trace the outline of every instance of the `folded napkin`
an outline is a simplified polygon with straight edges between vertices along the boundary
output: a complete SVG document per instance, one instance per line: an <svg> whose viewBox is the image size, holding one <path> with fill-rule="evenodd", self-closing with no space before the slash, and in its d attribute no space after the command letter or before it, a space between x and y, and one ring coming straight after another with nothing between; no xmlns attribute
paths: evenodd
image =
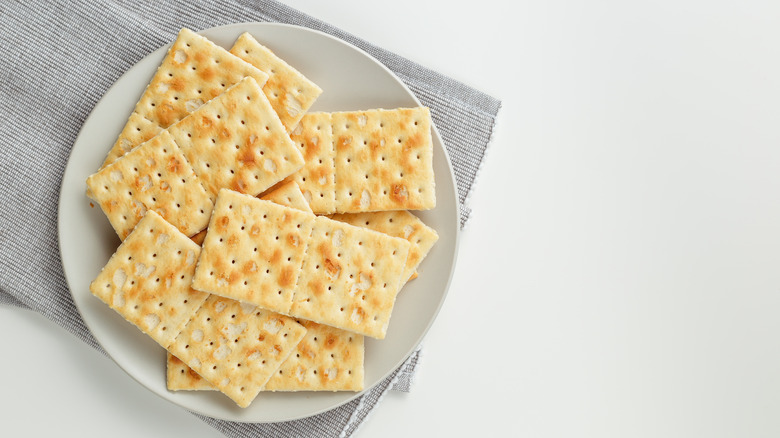
<svg viewBox="0 0 780 438"><path fill-rule="evenodd" d="M14 2L0 8L0 45L4 48L0 58L0 113L5 116L0 128L0 251L0 304L30 308L46 316L90 345L102 351L80 317L66 285L57 245L57 210L60 182L73 143L86 117L109 87L130 67L157 48L174 40L181 26L197 30L237 22L279 22L314 28L356 45L382 62L407 84L423 104L431 108L432 117L443 138L455 172L463 227L471 214L466 202L492 133L500 101L277 2L269 0L231 0L214 3L202 0L148 2L140 1L66 1ZM350 436L388 389L407 391L419 359L419 349L392 375L359 398L330 411L301 420L269 424L233 423L200 416L203 420L229 436Z"/></svg>

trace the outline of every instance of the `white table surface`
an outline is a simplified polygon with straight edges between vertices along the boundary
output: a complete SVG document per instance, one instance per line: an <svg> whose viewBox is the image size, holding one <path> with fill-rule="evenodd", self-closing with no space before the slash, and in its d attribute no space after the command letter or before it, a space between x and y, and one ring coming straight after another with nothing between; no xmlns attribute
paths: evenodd
<svg viewBox="0 0 780 438"><path fill-rule="evenodd" d="M780 436L780 122L780 7L777 2L666 1L648 2L553 0L533 3L396 0L382 5L356 0L288 0L291 5L375 43L442 72L504 100L497 131L473 199L474 216L462 236L458 266L449 295L425 342L424 360L412 393L387 396L355 436L691 437ZM0 332L5 333L0 373L4 378L0 398L3 436L219 437L214 429L142 388L109 360L35 313L0 307Z"/></svg>

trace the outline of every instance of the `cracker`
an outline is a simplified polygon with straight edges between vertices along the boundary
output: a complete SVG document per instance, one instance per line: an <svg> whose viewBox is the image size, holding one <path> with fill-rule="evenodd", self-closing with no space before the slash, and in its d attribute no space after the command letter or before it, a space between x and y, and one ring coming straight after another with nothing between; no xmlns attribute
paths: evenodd
<svg viewBox="0 0 780 438"><path fill-rule="evenodd" d="M167 388L172 391L187 390L217 390L214 386L209 383L199 375L190 367L168 351L167 355L166 376Z"/></svg>
<svg viewBox="0 0 780 438"><path fill-rule="evenodd" d="M399 289L410 245L406 240L318 216L315 221L289 315L380 339L384 338L392 309Z"/></svg>
<svg viewBox="0 0 780 438"><path fill-rule="evenodd" d="M270 201L275 203L311 213L312 211L303 194L298 186L295 182L290 181L278 184L261 197L261 199Z"/></svg>
<svg viewBox="0 0 780 438"><path fill-rule="evenodd" d="M213 204L206 191L182 152L166 131L162 133L126 154L87 179L88 193L100 206L121 239L125 238L147 211L153 209L187 236L192 236L207 226Z"/></svg>
<svg viewBox="0 0 780 438"><path fill-rule="evenodd" d="M333 139L330 113L311 113L305 115L291 134L291 139L300 149L305 161L304 167L297 172L287 178L287 180L296 182L299 186L311 208L316 214L328 214L336 211L336 189L335 150L333 144Z"/></svg>
<svg viewBox="0 0 780 438"><path fill-rule="evenodd" d="M378 110L332 113L333 136L336 152L336 212L353 212L395 210L421 210L435 207L435 183L432 162L432 147L430 114L427 107Z"/></svg>
<svg viewBox="0 0 780 438"><path fill-rule="evenodd" d="M269 75L269 80L263 85L263 90L288 132L292 130L322 92L319 87L294 68L278 57L269 49L262 45L248 33L242 33L229 51Z"/></svg>
<svg viewBox="0 0 780 438"><path fill-rule="evenodd" d="M290 207L309 212L312 212L298 187L294 182L280 182L266 192L261 198L278 204ZM202 245L208 230L205 229L190 238L197 244Z"/></svg>
<svg viewBox="0 0 780 438"><path fill-rule="evenodd" d="M198 374L237 403L241 407L247 407L272 375L294 350L305 334L306 329L291 318L221 297L210 295L167 350L184 362Z"/></svg>
<svg viewBox="0 0 780 438"><path fill-rule="evenodd" d="M190 286L200 248L155 212L150 210L120 246L90 286L90 291L122 316L164 347L168 346L198 308L207 299L207 294L193 290Z"/></svg>
<svg viewBox="0 0 780 438"><path fill-rule="evenodd" d="M274 391L361 391L364 386L364 336L303 320L298 320L307 330L306 335L293 352L282 364L266 384L263 390ZM169 390L212 390L216 389L180 360L169 353L167 357L167 384Z"/></svg>
<svg viewBox="0 0 780 438"><path fill-rule="evenodd" d="M349 214L338 214L331 216L332 219L344 222L356 226L370 229L396 237L406 239L411 245L403 276L404 283L410 280L415 271L438 239L438 235L435 230L427 226L423 222L410 212L401 210L402 211L372 212Z"/></svg>
<svg viewBox="0 0 780 438"><path fill-rule="evenodd" d="M144 119L164 129L180 120L206 102L221 94L229 87L248 76L253 78L262 86L267 81L268 75L237 57L205 38L187 29L181 29L176 40L171 47L134 109L133 114ZM110 152L109 157L122 155L118 152L138 145L133 138L125 136L129 126L138 121L132 117Z"/></svg>
<svg viewBox="0 0 780 438"><path fill-rule="evenodd" d="M192 286L199 290L257 305L263 308L286 314L291 306L295 285L301 269L306 245L314 220L314 215L302 211L272 203L225 189L220 192L211 218Z"/></svg>
<svg viewBox="0 0 780 438"><path fill-rule="evenodd" d="M364 386L364 336L304 320L298 320L307 330L306 335L296 348L295 352L283 363L271 379L266 383L265 390L272 391L361 391Z"/></svg>
<svg viewBox="0 0 780 438"><path fill-rule="evenodd" d="M302 167L304 163L303 157L292 142L256 81L251 78L245 78L219 96L213 99L168 129L170 133L184 153L213 199L222 187L256 196Z"/></svg>
<svg viewBox="0 0 780 438"><path fill-rule="evenodd" d="M133 113L121 133L116 145L112 148L100 169L112 163L117 159L137 146L149 140L158 134L163 130L160 126L136 113Z"/></svg>

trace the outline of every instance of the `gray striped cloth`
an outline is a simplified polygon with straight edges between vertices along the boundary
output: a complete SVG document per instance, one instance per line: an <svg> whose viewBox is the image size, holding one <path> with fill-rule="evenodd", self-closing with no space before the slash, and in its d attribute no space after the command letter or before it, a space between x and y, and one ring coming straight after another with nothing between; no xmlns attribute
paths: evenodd
<svg viewBox="0 0 780 438"><path fill-rule="evenodd" d="M57 242L57 210L60 182L73 142L90 111L119 76L152 51L173 40L181 26L197 30L230 23L256 21L289 23L323 31L363 49L388 67L409 86L423 104L431 108L432 117L442 135L454 169L461 208L461 227L471 215L466 201L488 145L500 105L498 100L284 5L270 0L230 0L217 3L201 0L147 2L141 1L116 1L105 2L85 1L3 2L0 6L0 101L2 153L0 157L0 304L32 309L46 316L90 345L102 351L83 322L71 298L62 271ZM407 391L419 359L419 349L392 375L359 398L330 411L301 420L268 424L236 423L201 417L205 422L231 437L260 436L301 437L350 436L389 389Z"/></svg>

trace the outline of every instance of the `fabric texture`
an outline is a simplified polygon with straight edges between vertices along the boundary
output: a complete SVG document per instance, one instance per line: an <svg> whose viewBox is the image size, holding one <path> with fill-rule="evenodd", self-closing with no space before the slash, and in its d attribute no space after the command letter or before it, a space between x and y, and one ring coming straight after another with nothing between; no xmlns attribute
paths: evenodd
<svg viewBox="0 0 780 438"><path fill-rule="evenodd" d="M461 210L461 226L465 225L471 212L466 203L490 140L500 101L273 0L229 0L216 3L202 0L149 2L137 1L56 1L4 3L0 8L0 47L0 84L4 92L0 94L0 143L0 258L0 305L29 308L42 314L98 350L102 350L81 319L68 290L59 255L57 235L57 210L60 184L69 154L80 128L100 98L121 75L149 53L173 40L181 26L197 30L238 22L279 22L303 26L329 33L366 51L392 70L411 89L422 103L431 108L432 118L442 136L455 173ZM233 423L202 417L204 421L229 436L351 436L388 389L408 391L419 357L419 349L392 375L359 398L327 413L291 422L268 424Z"/></svg>

